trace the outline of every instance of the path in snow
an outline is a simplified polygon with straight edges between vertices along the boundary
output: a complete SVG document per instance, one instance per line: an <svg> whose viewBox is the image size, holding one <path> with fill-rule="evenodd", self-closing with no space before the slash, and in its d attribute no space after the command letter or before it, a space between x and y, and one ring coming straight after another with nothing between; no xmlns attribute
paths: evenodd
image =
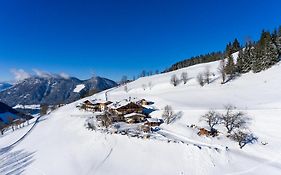
<svg viewBox="0 0 281 175"><path fill-rule="evenodd" d="M29 152L22 149L20 150L13 151L13 148L26 138L32 131L35 127L39 121L40 117L38 117L35 121L32 127L19 139L10 145L2 148L0 150L0 160L1 158L0 165L0 174L10 175L19 174L23 173L26 167L31 164L34 160L33 157L35 153L36 152Z"/></svg>

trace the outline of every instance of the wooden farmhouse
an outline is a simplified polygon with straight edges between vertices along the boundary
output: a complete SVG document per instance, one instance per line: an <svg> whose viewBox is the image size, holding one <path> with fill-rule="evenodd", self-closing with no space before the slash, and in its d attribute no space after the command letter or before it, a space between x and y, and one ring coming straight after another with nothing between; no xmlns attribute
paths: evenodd
<svg viewBox="0 0 281 175"><path fill-rule="evenodd" d="M144 121L146 117L144 114L137 113L133 112L135 113L132 113L124 115L124 118L125 122L130 123L138 123Z"/></svg>
<svg viewBox="0 0 281 175"><path fill-rule="evenodd" d="M113 113L117 115L124 115L132 113L140 113L140 114L142 113L144 108L140 105L133 102L127 101L120 101L122 102L115 103L108 105L109 110Z"/></svg>
<svg viewBox="0 0 281 175"><path fill-rule="evenodd" d="M94 102L93 105L97 107L95 108L99 109L97 110L101 112L106 110L108 105L112 103L111 101L106 101L98 100Z"/></svg>
<svg viewBox="0 0 281 175"><path fill-rule="evenodd" d="M107 109L107 105L111 104L113 102L108 101L96 100L93 101L87 100L85 102L84 100L83 106L82 104L83 108L87 109L85 110L97 111L102 112L106 110Z"/></svg>
<svg viewBox="0 0 281 175"><path fill-rule="evenodd" d="M96 105L94 105L94 103L89 100L85 100L87 101L84 101L81 107L82 108L86 110L95 111L99 110L98 109Z"/></svg>

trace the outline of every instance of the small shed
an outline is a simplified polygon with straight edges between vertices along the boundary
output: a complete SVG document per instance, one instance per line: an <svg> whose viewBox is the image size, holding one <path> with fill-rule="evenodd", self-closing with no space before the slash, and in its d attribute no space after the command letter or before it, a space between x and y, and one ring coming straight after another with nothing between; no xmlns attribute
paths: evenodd
<svg viewBox="0 0 281 175"><path fill-rule="evenodd" d="M207 129L203 128L200 128L198 133L196 133L200 136L209 136L210 134L210 133Z"/></svg>

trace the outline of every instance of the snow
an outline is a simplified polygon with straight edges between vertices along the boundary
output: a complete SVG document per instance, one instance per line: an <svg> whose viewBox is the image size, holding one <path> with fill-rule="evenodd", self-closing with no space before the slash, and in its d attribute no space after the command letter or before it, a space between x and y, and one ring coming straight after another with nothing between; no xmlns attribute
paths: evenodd
<svg viewBox="0 0 281 175"><path fill-rule="evenodd" d="M74 92L79 93L83 88L84 90L85 86L84 84L79 84L81 85L77 85L73 91Z"/></svg>
<svg viewBox="0 0 281 175"><path fill-rule="evenodd" d="M113 88L95 95L64 106L45 116L41 117L27 136L11 148L4 150L2 148L13 143L28 130L23 128L15 132L11 132L0 138L0 174L17 173L32 175L44 174L49 175L63 174L74 175L78 174L85 175L90 174L107 175L132 174L136 175L151 174L160 175L183 174L267 174L276 175L281 173L281 153L280 149L281 141L280 129L281 121L281 75L281 67L280 63L265 71L256 74L250 73L244 74L234 80L222 85L217 69L219 62L213 62L193 66L172 72L141 78L128 84L128 93L124 91L124 87ZM87 99L92 100L105 98L105 93L112 102L122 101L126 105L126 99L132 98L145 99L155 103L149 106L154 110L150 116L154 118L160 118L165 106L169 104L180 118L169 125L164 124L160 125L159 138L151 139L143 139L117 134L108 134L97 131L90 131L85 128L85 116L92 116L92 113L80 110L76 107ZM241 150L237 143L225 137L225 130L220 127L216 128L222 132L218 137L198 137L196 128L186 127L193 124L200 127L207 127L206 123L199 120L201 115L210 109L222 111L225 104L232 104L253 118L249 126L251 130L259 139L258 143L251 145L247 145ZM196 75L207 67L215 74L210 84L201 87L196 81ZM189 77L187 84L182 83L176 87L170 85L170 77L175 74L179 77L182 72L187 72ZM152 89L143 90L142 85L152 82ZM16 160L17 164L10 164ZM269 143L264 145L260 142Z"/></svg>
<svg viewBox="0 0 281 175"><path fill-rule="evenodd" d="M161 122L161 120L156 118L147 118L146 120L149 122L157 122L155 123L160 122Z"/></svg>
<svg viewBox="0 0 281 175"><path fill-rule="evenodd" d="M18 104L12 108L17 109L40 109L40 105L34 105L36 104L32 105L24 105Z"/></svg>
<svg viewBox="0 0 281 175"><path fill-rule="evenodd" d="M141 116L139 115L145 116L145 115L137 113L132 113L124 115L124 118L129 118L133 116L137 116L135 115Z"/></svg>

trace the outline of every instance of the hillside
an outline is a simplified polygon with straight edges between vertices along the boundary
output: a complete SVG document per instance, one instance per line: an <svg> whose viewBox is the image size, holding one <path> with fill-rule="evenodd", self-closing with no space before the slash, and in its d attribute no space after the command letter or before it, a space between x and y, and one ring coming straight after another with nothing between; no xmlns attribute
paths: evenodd
<svg viewBox="0 0 281 175"><path fill-rule="evenodd" d="M70 175L83 174L160 174L245 174L280 174L281 168L281 157L280 152L281 138L279 129L281 110L281 83L281 67L280 63L265 71L255 74L251 72L244 74L222 85L218 70L219 61L195 65L190 67L167 73L141 78L127 85L127 93L122 86L103 91L86 99L106 99L105 95L113 102L131 98L147 99L155 103L150 106L156 111L151 113L151 117L161 118L164 106L170 105L181 117L170 125L161 125L161 133L172 141L156 139L140 139L117 134L108 134L97 131L90 131L85 128L85 120L94 114L90 112L84 112L75 107L85 100L83 99L62 107L48 115L41 117L31 130L23 129L0 138L0 160L0 174L14 174L19 173L31 175L46 174L66 174ZM188 126L193 124L203 127L207 127L205 123L199 120L201 115L210 109L222 110L226 104L232 104L249 115L252 119L249 128L259 138L258 143L247 145L241 150L236 142L230 140L223 135L215 138L198 136L196 131ZM201 87L196 80L198 73L204 71L207 66L214 75L211 78L211 83ZM185 84L181 83L175 87L170 83L171 76L175 74L179 78L182 72L188 72L189 81ZM28 132L27 136L23 138L12 147L8 147L18 140L22 134ZM233 56L237 58L237 53Z"/></svg>
<svg viewBox="0 0 281 175"><path fill-rule="evenodd" d="M20 119L29 120L33 118L32 116L26 115L16 110L1 102L0 103L0 121L6 124L12 124L10 123L14 121L12 120Z"/></svg>
<svg viewBox="0 0 281 175"><path fill-rule="evenodd" d="M12 87L1 92L0 93L0 101L5 103L11 106L15 106L19 104L22 105L29 105L48 104L50 105L64 103L69 103L75 101L79 99L92 90L100 91L117 86L117 83L111 80L105 78L99 77L94 77L88 80L80 80L73 77L69 78L65 78L57 76L53 76L43 77L34 76L24 80L16 84ZM75 91L76 87L81 85L85 88L79 89L79 91Z"/></svg>

